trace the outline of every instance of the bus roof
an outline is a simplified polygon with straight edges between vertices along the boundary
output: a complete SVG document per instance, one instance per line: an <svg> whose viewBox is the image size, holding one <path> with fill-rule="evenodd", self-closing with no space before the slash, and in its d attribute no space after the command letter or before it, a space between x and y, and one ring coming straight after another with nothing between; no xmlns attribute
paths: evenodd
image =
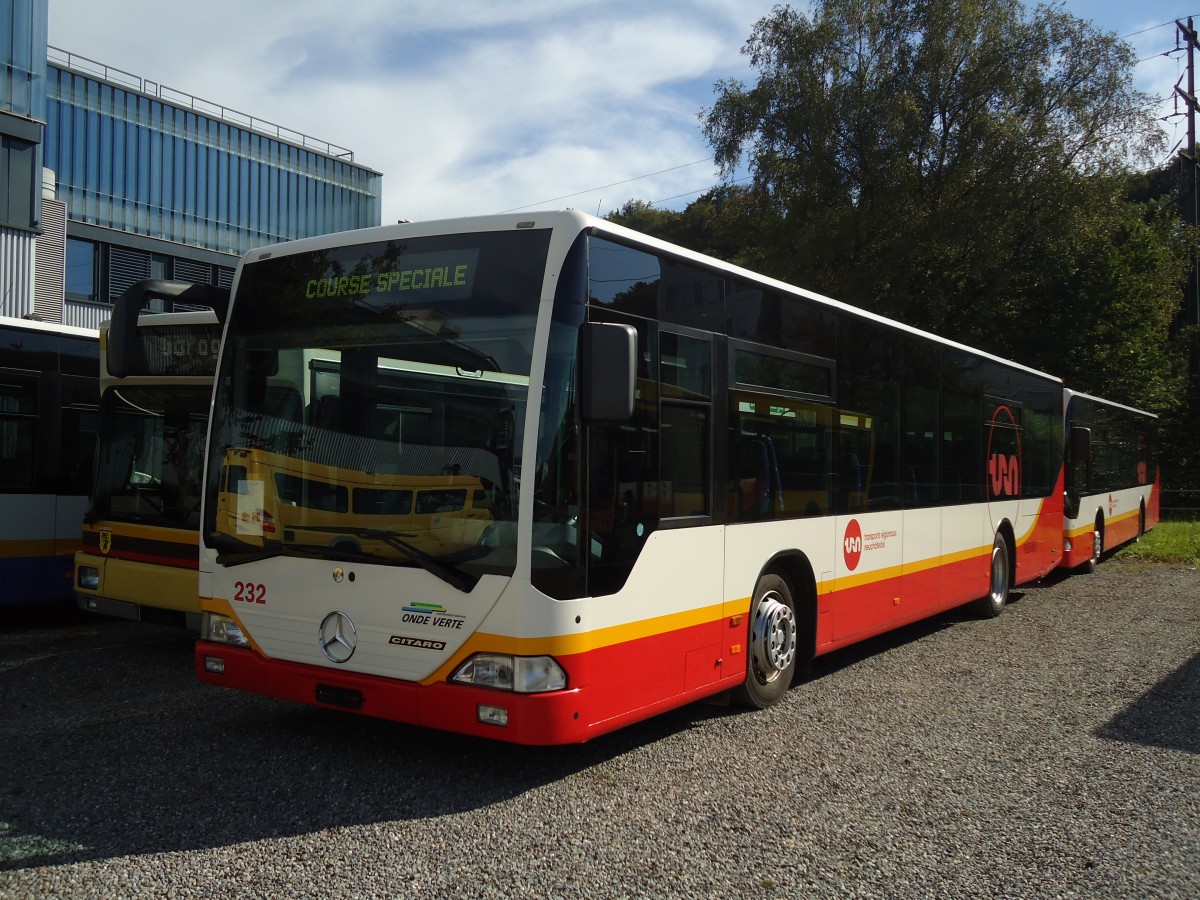
<svg viewBox="0 0 1200 900"><path fill-rule="evenodd" d="M1159 418L1156 414L1137 408L1102 398L1080 391L1073 390L1065 387L1064 392L1068 403L1071 399L1077 397L1083 398L1110 407L1120 409L1125 411L1155 419Z"/></svg>
<svg viewBox="0 0 1200 900"><path fill-rule="evenodd" d="M319 250L361 243L451 234L543 228L565 229L576 233L587 231L652 251L656 251L710 270L809 300L832 309L867 320L1061 384L1061 378L967 345L956 342L817 293L723 261L575 210L561 210L502 214L389 225L334 233L253 249L241 259L235 285L240 276L240 266L282 255Z"/></svg>

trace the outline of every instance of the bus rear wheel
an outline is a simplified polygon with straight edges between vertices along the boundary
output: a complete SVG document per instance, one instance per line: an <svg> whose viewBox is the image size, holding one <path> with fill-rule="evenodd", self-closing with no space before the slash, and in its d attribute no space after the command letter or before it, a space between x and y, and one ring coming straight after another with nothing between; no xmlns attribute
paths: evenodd
<svg viewBox="0 0 1200 900"><path fill-rule="evenodd" d="M1103 549L1103 520L1098 516L1092 536L1092 553L1090 557L1083 566L1084 571L1089 574L1095 573L1101 558Z"/></svg>
<svg viewBox="0 0 1200 900"><path fill-rule="evenodd" d="M766 708L778 702L790 686L796 671L799 633L797 625L796 608L791 588L785 579L774 573L766 573L758 580L751 604L748 633L748 662L745 682L734 691L734 699L741 704L753 708Z"/></svg>
<svg viewBox="0 0 1200 900"><path fill-rule="evenodd" d="M991 559L990 592L978 602L978 607L984 616L991 618L999 616L1007 603L1011 587L1011 571L1009 545L1003 534L997 534L994 541Z"/></svg>

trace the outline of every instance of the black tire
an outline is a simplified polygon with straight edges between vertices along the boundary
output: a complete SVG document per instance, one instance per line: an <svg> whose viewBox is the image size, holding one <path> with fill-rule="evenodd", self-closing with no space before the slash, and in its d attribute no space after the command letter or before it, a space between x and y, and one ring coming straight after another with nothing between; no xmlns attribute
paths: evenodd
<svg viewBox="0 0 1200 900"><path fill-rule="evenodd" d="M789 688L796 672L799 637L795 603L790 585L778 574L766 573L759 580L754 593L749 615L747 649L747 672L745 681L733 693L733 699L742 705L759 709L767 708L778 702Z"/></svg>
<svg viewBox="0 0 1200 900"><path fill-rule="evenodd" d="M1011 588L1011 574L1010 551L1007 541L1002 534L997 534L994 541L991 557L991 569L989 593L978 601L977 606L983 616L991 619L1000 615L1008 601Z"/></svg>
<svg viewBox="0 0 1200 900"><path fill-rule="evenodd" d="M1092 536L1092 553L1088 560L1081 567L1086 574L1095 574L1102 554L1103 546L1103 521L1098 516Z"/></svg>

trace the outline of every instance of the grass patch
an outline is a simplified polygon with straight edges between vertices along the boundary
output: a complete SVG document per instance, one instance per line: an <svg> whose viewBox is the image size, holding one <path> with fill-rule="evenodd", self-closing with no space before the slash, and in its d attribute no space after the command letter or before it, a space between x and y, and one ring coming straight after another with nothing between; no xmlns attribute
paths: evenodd
<svg viewBox="0 0 1200 900"><path fill-rule="evenodd" d="M1131 544L1117 551L1113 558L1167 564L1200 565L1200 521L1161 521L1137 543Z"/></svg>

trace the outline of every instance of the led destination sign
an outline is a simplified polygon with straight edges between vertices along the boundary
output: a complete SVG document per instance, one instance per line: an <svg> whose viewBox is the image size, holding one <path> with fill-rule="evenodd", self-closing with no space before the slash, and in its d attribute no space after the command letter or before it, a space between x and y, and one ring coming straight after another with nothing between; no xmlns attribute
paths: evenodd
<svg viewBox="0 0 1200 900"><path fill-rule="evenodd" d="M211 376L215 373L222 329L218 322L197 324L139 327L136 335L137 345L133 351L140 359L140 364L134 363L132 374L177 377Z"/></svg>
<svg viewBox="0 0 1200 900"><path fill-rule="evenodd" d="M306 299L341 297L373 297L413 293L428 299L450 300L465 299L471 296L478 260L478 248L406 255L402 259L402 265L384 270L367 272L357 271L353 274L310 279L305 286Z"/></svg>

